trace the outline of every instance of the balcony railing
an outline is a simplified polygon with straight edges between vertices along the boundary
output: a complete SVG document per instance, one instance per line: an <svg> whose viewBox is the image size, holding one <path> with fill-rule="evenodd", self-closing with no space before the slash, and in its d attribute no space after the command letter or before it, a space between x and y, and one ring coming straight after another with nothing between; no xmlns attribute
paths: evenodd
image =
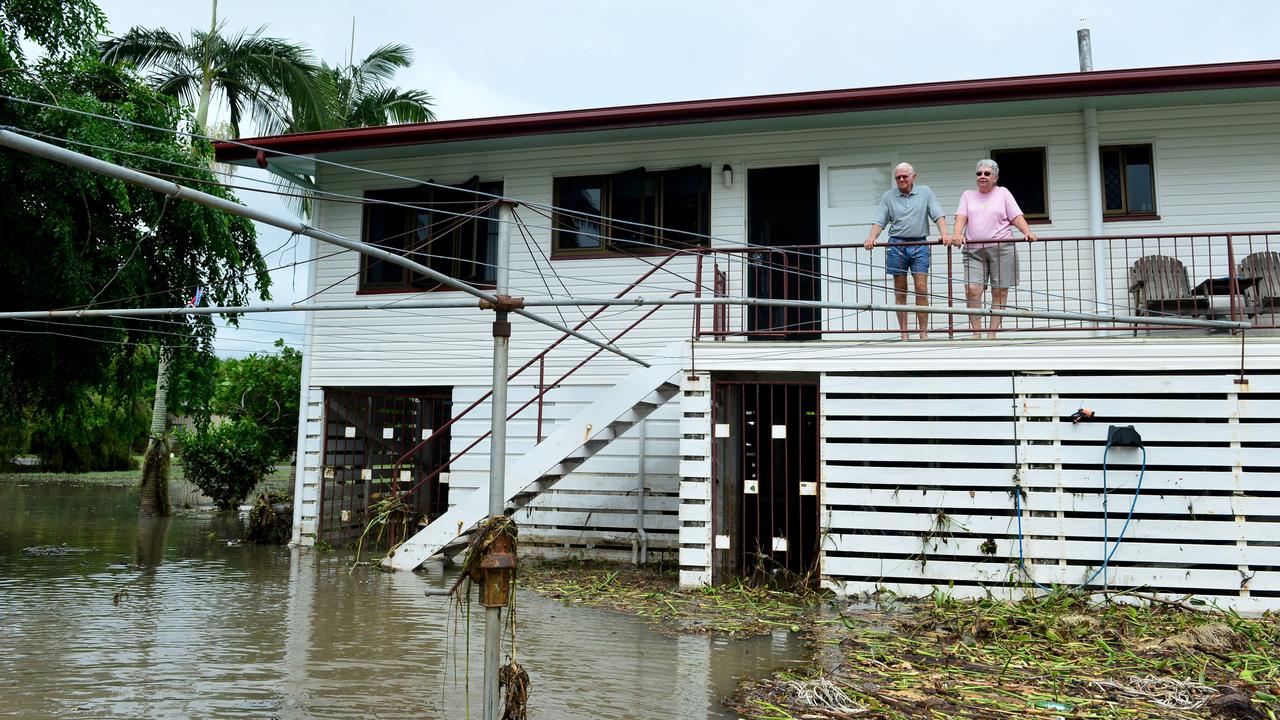
<svg viewBox="0 0 1280 720"><path fill-rule="evenodd" d="M1034 243L1011 239L1018 249L1019 283L1010 290L1006 307L1015 310L1050 311L1104 316L1173 317L1246 321L1260 329L1280 328L1280 230L1259 232L1088 237L1045 237ZM757 248L711 248L698 262L697 281L705 294L819 301L834 304L898 304L891 278L885 275L883 244L869 252L861 244ZM733 305L697 309L693 331L698 338L807 339L897 337L900 330L895 312L803 307L768 307ZM1117 334L1201 334L1218 331L1082 319L1043 319L1021 317L1004 319L1000 334L1112 330ZM966 308L963 251L934 241L928 284L929 304L935 308ZM930 337L958 338L972 334L966 314L930 314ZM915 304L914 284L909 281L905 304ZM910 312L906 327L915 335L917 318ZM986 291L982 307L990 307L990 290Z"/></svg>

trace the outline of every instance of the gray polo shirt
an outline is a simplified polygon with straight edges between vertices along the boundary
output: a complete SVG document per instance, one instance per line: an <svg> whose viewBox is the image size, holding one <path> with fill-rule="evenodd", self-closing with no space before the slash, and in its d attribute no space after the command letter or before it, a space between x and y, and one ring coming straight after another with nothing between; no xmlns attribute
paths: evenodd
<svg viewBox="0 0 1280 720"><path fill-rule="evenodd" d="M930 187L925 185L915 184L910 194L904 196L896 186L885 192L879 202L874 222L887 229L889 237L920 238L929 236L929 223L943 216L941 205Z"/></svg>

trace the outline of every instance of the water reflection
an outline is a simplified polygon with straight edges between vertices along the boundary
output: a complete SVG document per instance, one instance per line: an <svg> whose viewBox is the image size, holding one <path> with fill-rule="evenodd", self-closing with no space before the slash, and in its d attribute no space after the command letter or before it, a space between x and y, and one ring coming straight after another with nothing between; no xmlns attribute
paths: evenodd
<svg viewBox="0 0 1280 720"><path fill-rule="evenodd" d="M115 488L49 484L20 486L0 479L0 712L26 716L101 717L459 718L479 715L483 612L476 606L470 620L440 597L423 597L423 588L447 586L449 579L360 568L351 573L344 557L234 544L241 529L237 517L192 514L139 523L136 492ZM800 645L785 634L748 641L714 641L701 637L665 637L620 614L570 607L522 591L518 597L517 657L531 674L530 718L596 718L735 717L718 704L733 688L735 675L761 675L801 655ZM86 551L61 555L23 555L22 547L66 544Z"/></svg>

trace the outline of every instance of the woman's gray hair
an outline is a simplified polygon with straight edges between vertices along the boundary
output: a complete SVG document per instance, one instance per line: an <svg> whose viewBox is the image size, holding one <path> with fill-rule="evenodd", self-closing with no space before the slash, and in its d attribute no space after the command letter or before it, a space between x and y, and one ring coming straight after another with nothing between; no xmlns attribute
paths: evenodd
<svg viewBox="0 0 1280 720"><path fill-rule="evenodd" d="M988 158L978 161L976 168L979 172L984 166L989 167L996 176L999 176L999 165L993 160Z"/></svg>

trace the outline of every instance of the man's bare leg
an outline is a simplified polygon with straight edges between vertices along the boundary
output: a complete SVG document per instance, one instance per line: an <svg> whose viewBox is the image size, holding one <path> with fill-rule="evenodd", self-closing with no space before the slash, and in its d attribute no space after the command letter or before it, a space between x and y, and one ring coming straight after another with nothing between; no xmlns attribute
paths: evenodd
<svg viewBox="0 0 1280 720"><path fill-rule="evenodd" d="M926 273L914 273L913 277L916 305L927 307L929 304L928 289L928 277ZM917 324L920 340L928 340L929 318L929 313L918 312L917 314Z"/></svg>
<svg viewBox="0 0 1280 720"><path fill-rule="evenodd" d="M905 305L907 302L907 278L906 274L902 274L893 276L894 289L895 293L895 301L897 305ZM907 312L898 312L896 313L900 331L900 336L902 340L909 340L909 335L907 328Z"/></svg>
<svg viewBox="0 0 1280 720"><path fill-rule="evenodd" d="M972 309L981 308L985 285L967 284L965 290L967 306ZM980 337L983 330L982 323L982 316L976 315L969 315L970 326L974 337Z"/></svg>
<svg viewBox="0 0 1280 720"><path fill-rule="evenodd" d="M993 309L1005 309L1006 307L1008 292L1008 288L1000 288L992 287L991 292ZM1002 318L994 315L990 318L988 338L994 339L998 330L1000 329Z"/></svg>

